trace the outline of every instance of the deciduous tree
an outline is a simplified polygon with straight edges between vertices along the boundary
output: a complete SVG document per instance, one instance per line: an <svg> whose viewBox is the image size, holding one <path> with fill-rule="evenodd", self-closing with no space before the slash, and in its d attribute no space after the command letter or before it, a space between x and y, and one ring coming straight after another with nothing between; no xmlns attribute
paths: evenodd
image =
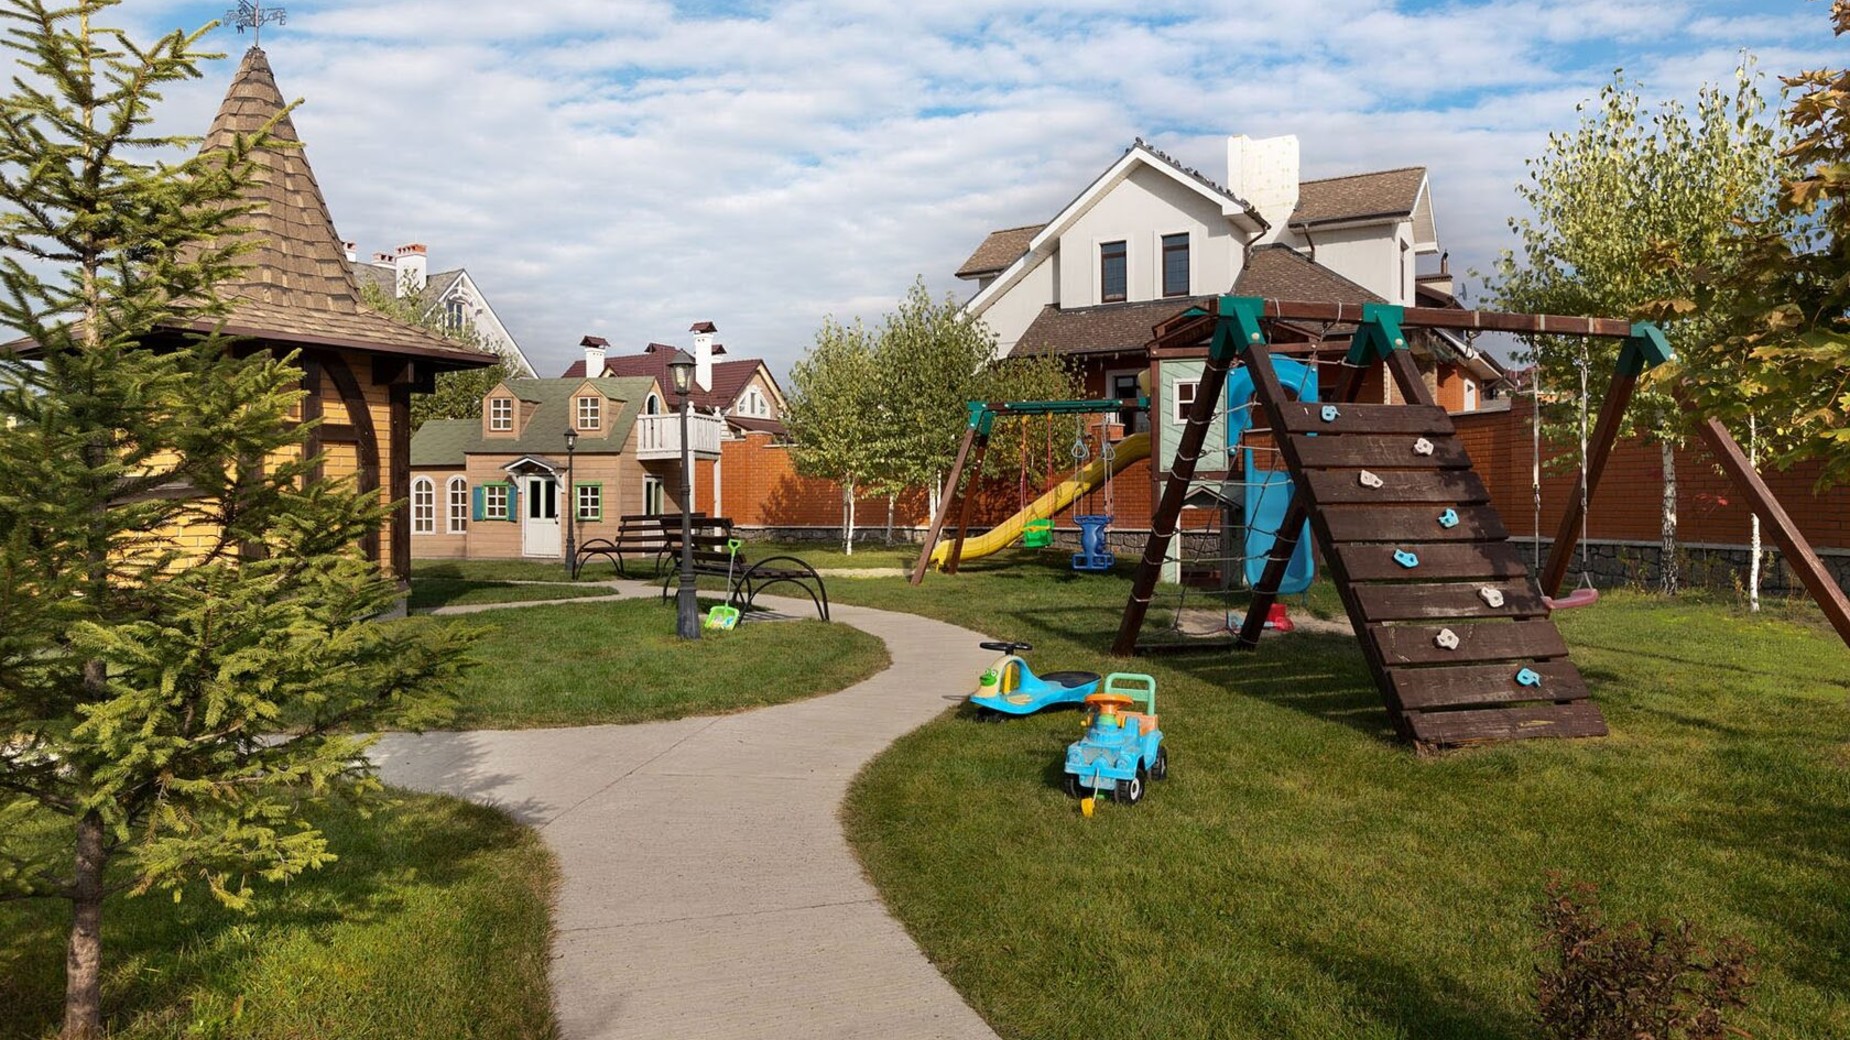
<svg viewBox="0 0 1850 1040"><path fill-rule="evenodd" d="M830 318L825 319L810 350L791 368L791 388L784 417L793 439L792 459L799 473L839 482L842 492L844 552L852 554L855 522L855 499L865 483L879 471L882 426L880 386L872 336L858 320L846 326Z"/></svg>

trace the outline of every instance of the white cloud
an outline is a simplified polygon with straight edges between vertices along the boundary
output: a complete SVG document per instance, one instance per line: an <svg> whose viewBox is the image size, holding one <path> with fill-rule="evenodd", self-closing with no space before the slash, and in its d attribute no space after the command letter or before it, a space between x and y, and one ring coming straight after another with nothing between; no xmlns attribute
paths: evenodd
<svg viewBox="0 0 1850 1040"><path fill-rule="evenodd" d="M652 340L681 343L692 320L713 319L736 354L767 356L780 371L804 350L823 315L876 317L921 273L935 292L968 289L949 276L988 229L1044 221L1141 134L1216 180L1224 175L1224 135L1298 133L1308 177L1418 163L1432 170L1440 232L1457 270L1485 267L1504 244L1523 164L1621 64L1655 92L1687 93L1704 80L1726 80L1741 46L1758 49L1769 72L1827 64L1831 47L1824 11L1812 4L1772 15L1752 0L1560 0L1536 3L1257 0L1241 4L1170 0L1127 7L1118 0L970 0L955 5L861 0L670 3L659 0L304 0L263 37L284 94L308 99L296 120L340 231L367 252L423 240L436 267L466 265L544 373L563 368L587 331L627 351ZM228 61L171 96L162 119L171 130L203 131L232 70ZM141 0L118 9L150 30L219 17L224 2ZM235 53L248 41L225 30L213 42Z"/></svg>

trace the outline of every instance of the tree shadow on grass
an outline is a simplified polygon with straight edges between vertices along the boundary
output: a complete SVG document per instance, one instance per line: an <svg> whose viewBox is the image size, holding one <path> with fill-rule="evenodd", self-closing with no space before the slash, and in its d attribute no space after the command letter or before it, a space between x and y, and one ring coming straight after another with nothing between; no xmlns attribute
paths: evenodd
<svg viewBox="0 0 1850 1040"><path fill-rule="evenodd" d="M1535 1022L1499 1007L1487 1006L1466 987L1450 977L1435 979L1421 966L1375 952L1300 941L1292 944L1295 951L1332 979L1350 988L1349 1000L1363 1015L1390 1027L1393 1035L1432 1040L1529 1040L1536 1035Z"/></svg>

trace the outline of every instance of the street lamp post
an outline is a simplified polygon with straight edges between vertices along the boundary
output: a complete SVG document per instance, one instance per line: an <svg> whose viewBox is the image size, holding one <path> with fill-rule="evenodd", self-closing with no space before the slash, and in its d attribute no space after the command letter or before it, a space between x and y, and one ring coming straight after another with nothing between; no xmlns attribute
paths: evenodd
<svg viewBox="0 0 1850 1040"><path fill-rule="evenodd" d="M684 639L700 639L697 595L692 562L691 457L688 420L689 405L688 400L696 361L684 351L678 350L669 364L674 390L680 406L681 477L680 492L682 518L679 584L677 598L677 634Z"/></svg>
<svg viewBox="0 0 1850 1040"><path fill-rule="evenodd" d="M573 458L577 434L575 428L569 426L564 435L568 465L564 498L567 509L565 535L565 562L569 581L576 578L575 544L575 529L578 517L578 513L575 490Z"/></svg>

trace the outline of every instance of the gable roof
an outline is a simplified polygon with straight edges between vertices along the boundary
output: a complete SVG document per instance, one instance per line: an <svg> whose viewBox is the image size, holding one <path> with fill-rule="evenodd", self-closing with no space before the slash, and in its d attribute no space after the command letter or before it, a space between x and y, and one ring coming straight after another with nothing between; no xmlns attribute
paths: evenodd
<svg viewBox="0 0 1850 1040"><path fill-rule="evenodd" d="M955 277L967 279L1000 272L1026 251L1031 240L1046 224L1036 224L1021 227L992 231L956 272Z"/></svg>
<svg viewBox="0 0 1850 1040"><path fill-rule="evenodd" d="M1330 223L1374 219L1404 218L1412 215L1426 182L1427 168L1416 166L1300 182L1299 201L1289 221L1290 225Z"/></svg>
<svg viewBox="0 0 1850 1040"><path fill-rule="evenodd" d="M1150 339L1155 325L1190 307L1208 305L1215 297L1172 297L1155 300L1063 309L1053 304L1046 305L1017 341L1010 355L1058 354L1063 355L1141 352Z"/></svg>
<svg viewBox="0 0 1850 1040"><path fill-rule="evenodd" d="M463 466L467 454L566 456L564 431L570 423L570 401L574 393L588 382L621 406L605 417L609 434L600 438L580 435L576 443L576 454L605 454L623 450L654 381L645 378L557 379L523 378L504 381L508 389L519 399L537 405L519 437L486 437L480 419L429 420L411 437L411 466Z"/></svg>
<svg viewBox="0 0 1850 1040"><path fill-rule="evenodd" d="M248 49L201 146L203 152L230 148L238 137L258 133L275 118L272 135L293 145L252 152L252 177L244 193L254 209L239 222L246 228L240 237L249 247L242 270L216 287L230 307L222 326L230 334L280 342L350 347L383 353L421 356L449 363L443 367L477 367L495 363L496 355L444 339L366 308L322 194L262 49ZM205 330L215 323L201 320L187 326Z"/></svg>
<svg viewBox="0 0 1850 1040"><path fill-rule="evenodd" d="M768 369L760 359L726 360L714 361L711 388L703 391L696 385L690 390L689 401L697 407L712 409L730 409L761 368L766 372L767 381L775 388L775 381L770 377ZM673 379L668 364L675 352L671 349L658 349L639 353L606 357L605 370L608 375L620 377L648 377L654 379L666 395L672 393ZM581 358L566 368L561 378L582 377L585 373L585 361Z"/></svg>
<svg viewBox="0 0 1850 1040"><path fill-rule="evenodd" d="M1384 302L1384 298L1284 244L1273 244L1255 248L1236 280L1232 291L1235 295L1273 299L1300 300L1359 304L1363 303Z"/></svg>

